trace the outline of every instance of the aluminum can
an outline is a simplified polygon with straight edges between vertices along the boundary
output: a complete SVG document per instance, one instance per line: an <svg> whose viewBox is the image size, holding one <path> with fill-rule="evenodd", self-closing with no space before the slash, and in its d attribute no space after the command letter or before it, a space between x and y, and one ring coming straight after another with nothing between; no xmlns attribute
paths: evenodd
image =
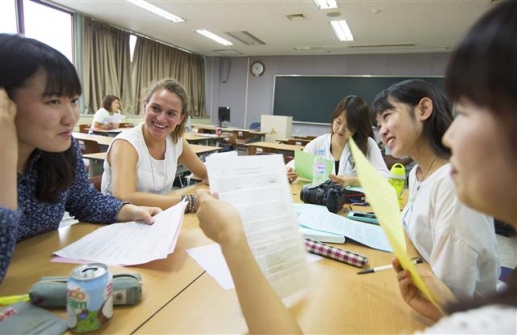
<svg viewBox="0 0 517 335"><path fill-rule="evenodd" d="M97 263L79 266L73 269L67 283L67 313L68 325L71 331L75 333L84 333L94 331L100 328L109 321L113 314L113 279L105 264Z"/></svg>

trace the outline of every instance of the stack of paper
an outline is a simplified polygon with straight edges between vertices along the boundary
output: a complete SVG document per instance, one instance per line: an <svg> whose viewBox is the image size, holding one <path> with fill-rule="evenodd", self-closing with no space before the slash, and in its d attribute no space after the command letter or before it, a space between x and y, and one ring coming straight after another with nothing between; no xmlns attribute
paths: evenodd
<svg viewBox="0 0 517 335"><path fill-rule="evenodd" d="M155 221L152 225L136 222L119 223L108 225L98 229L59 251L54 252L59 256L71 260L104 263L110 265L134 265L146 263L158 259L164 259L174 250L183 219L186 202L182 202L154 216Z"/></svg>
<svg viewBox="0 0 517 335"><path fill-rule="evenodd" d="M295 211L297 215L297 221L299 225L299 230L305 238L307 238L318 241L322 242L335 243L345 243L345 236L343 235L327 232L320 230L316 230L308 228L300 219L301 214L305 211L313 212L315 216L319 213L325 215L329 212L326 206L310 204L295 203L294 205Z"/></svg>

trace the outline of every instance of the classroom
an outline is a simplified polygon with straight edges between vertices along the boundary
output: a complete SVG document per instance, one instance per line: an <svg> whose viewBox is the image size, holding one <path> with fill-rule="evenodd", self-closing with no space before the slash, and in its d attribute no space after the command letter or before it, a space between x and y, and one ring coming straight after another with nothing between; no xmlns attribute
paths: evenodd
<svg viewBox="0 0 517 335"><path fill-rule="evenodd" d="M3 0L0 5L0 33L18 33L42 41L62 52L75 66L83 87L79 103L81 114L72 134L80 145L90 182L99 190L108 149L114 138L126 129L94 130L92 120L108 93L120 97L121 111L128 129L143 122L143 99L149 84L170 76L180 81L188 94L190 123L184 138L203 162L211 153L234 150L241 156L280 153L286 164L314 138L330 132L333 121L330 116L338 101L348 95L361 95L369 105L377 93L394 83L407 79L425 79L443 90L443 77L453 48L476 20L492 8L494 1L390 1L309 0L291 1L227 1L219 0L191 1ZM142 301L132 306L115 306L112 319L98 333L143 334L232 334L249 332L235 289L226 289L190 253L193 249L214 244L200 229L197 214L185 212L174 250L165 258L132 267L110 266L114 274L137 272L143 277ZM323 334L338 333L385 334L421 331L434 323L404 303L393 270L358 276L359 267L325 258L308 264L313 285L304 296L285 303L304 332ZM65 215L59 229L17 243L13 258L0 288L0 296L17 296L25 293L42 277L52 275L67 276L76 265L51 261L52 253L95 231L99 224L78 222ZM348 241L344 244L331 244L368 258L368 268L391 264L393 254ZM210 189L178 162L174 191L184 199L198 190ZM501 267L510 268L517 266L517 253L511 237L497 235ZM293 202L300 203L302 190L307 181L288 179ZM336 32L331 21L346 20L353 36L349 41ZM346 205L349 212L373 211L367 202ZM68 316L64 308L50 308L51 312L64 319ZM173 15L166 19L151 10ZM53 30L48 20L59 20ZM43 18L35 22L39 12Z"/></svg>

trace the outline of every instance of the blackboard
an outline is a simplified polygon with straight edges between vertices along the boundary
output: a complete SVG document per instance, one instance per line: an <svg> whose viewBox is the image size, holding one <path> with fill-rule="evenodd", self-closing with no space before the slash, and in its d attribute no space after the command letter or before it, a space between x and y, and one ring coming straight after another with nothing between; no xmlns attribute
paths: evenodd
<svg viewBox="0 0 517 335"><path fill-rule="evenodd" d="M443 90L443 77L420 77L416 76L410 77L370 76L291 76L277 75L275 78L273 102L273 115L293 116L293 121L320 123L330 123L330 117L336 106L341 99L349 95L354 95L361 96L370 104L378 93L395 83L408 79L412 79L419 78L430 82Z"/></svg>

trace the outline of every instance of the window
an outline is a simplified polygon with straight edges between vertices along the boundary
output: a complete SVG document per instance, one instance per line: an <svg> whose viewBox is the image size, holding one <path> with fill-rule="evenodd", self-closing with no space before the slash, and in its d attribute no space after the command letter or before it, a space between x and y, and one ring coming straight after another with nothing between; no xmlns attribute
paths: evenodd
<svg viewBox="0 0 517 335"><path fill-rule="evenodd" d="M17 26L16 15L15 0L4 0L0 2L0 33L6 33L13 34L17 33Z"/></svg>
<svg viewBox="0 0 517 335"><path fill-rule="evenodd" d="M36 39L49 45L61 52L73 63L73 49L72 45L73 41L72 30L72 16L70 13L60 10L28 0L23 1L24 14L25 36ZM2 3L5 1L0 1Z"/></svg>

